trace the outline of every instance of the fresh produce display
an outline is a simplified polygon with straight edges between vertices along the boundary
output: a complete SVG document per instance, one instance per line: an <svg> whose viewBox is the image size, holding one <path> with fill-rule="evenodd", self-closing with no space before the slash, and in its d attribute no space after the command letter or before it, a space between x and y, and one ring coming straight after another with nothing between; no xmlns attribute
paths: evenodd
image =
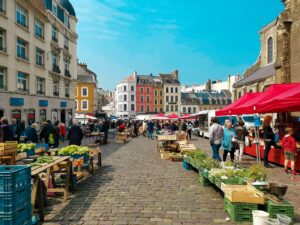
<svg viewBox="0 0 300 225"><path fill-rule="evenodd" d="M58 151L58 155L66 156L77 155L85 155L89 154L89 150L88 147L83 147L75 145L72 145L62 148Z"/></svg>
<svg viewBox="0 0 300 225"><path fill-rule="evenodd" d="M265 181L267 177L265 169L262 165L258 164L253 164L255 165L251 165L247 171L247 177L248 181L254 182L257 181Z"/></svg>
<svg viewBox="0 0 300 225"><path fill-rule="evenodd" d="M204 159L202 166L203 165L202 167L209 171L214 168L221 168L221 166L219 162L213 159L208 157L209 158Z"/></svg>
<svg viewBox="0 0 300 225"><path fill-rule="evenodd" d="M26 144L18 144L17 146L20 152L24 152L28 150L34 150L36 146L37 145L33 143L30 143Z"/></svg>
<svg viewBox="0 0 300 225"><path fill-rule="evenodd" d="M38 157L36 162L29 164L32 166L40 166L44 164L48 164L53 162L56 161L52 158L54 157L48 156L40 156Z"/></svg>

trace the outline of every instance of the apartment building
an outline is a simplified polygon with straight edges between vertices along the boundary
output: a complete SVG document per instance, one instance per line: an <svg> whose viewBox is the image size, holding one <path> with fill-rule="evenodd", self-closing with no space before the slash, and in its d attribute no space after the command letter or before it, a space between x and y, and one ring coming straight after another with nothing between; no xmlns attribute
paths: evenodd
<svg viewBox="0 0 300 225"><path fill-rule="evenodd" d="M76 86L77 72L77 37L76 29L77 19L74 9L68 0L0 0L0 117L5 116L10 120L14 118L19 121L23 120L28 123L44 121L48 119L54 121L59 120L69 124L74 114L74 90Z"/></svg>

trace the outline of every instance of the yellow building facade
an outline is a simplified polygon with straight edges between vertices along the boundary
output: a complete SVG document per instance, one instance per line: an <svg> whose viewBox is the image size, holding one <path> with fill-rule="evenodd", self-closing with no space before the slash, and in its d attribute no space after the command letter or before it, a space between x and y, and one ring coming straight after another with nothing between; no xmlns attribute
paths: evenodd
<svg viewBox="0 0 300 225"><path fill-rule="evenodd" d="M163 90L163 86L161 80L158 78L153 78L154 82L153 96L153 100L154 108L153 106L154 112L159 113L164 111L164 106L163 102L164 102Z"/></svg>

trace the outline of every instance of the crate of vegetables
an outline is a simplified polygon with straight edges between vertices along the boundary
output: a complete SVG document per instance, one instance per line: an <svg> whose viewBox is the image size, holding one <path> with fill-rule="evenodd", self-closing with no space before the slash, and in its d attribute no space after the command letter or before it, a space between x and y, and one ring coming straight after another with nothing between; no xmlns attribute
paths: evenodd
<svg viewBox="0 0 300 225"><path fill-rule="evenodd" d="M75 145L72 145L62 148L58 151L58 155L63 156L70 156L75 159L84 158L84 162L85 164L89 163L89 158L90 152L88 147L83 146L83 147Z"/></svg>
<svg viewBox="0 0 300 225"><path fill-rule="evenodd" d="M24 157L25 155L24 153L26 153L26 157L32 156L35 155L35 150L36 144L32 143L24 144L26 143L22 143L17 145L18 149L19 154L20 153L22 153L24 154L20 154Z"/></svg>

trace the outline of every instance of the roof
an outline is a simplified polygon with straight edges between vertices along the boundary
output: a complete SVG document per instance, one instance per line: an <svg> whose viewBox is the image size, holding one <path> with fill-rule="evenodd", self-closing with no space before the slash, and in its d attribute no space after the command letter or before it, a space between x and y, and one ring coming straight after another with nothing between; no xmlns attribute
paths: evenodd
<svg viewBox="0 0 300 225"><path fill-rule="evenodd" d="M163 84L180 84L179 80L175 78L173 74L159 74L159 75L161 79Z"/></svg>
<svg viewBox="0 0 300 225"><path fill-rule="evenodd" d="M144 84L153 85L154 83L153 76L151 75L137 75L137 84Z"/></svg>
<svg viewBox="0 0 300 225"><path fill-rule="evenodd" d="M134 73L122 80L121 83L124 82L128 82L137 80L136 79L136 72L134 72Z"/></svg>
<svg viewBox="0 0 300 225"><path fill-rule="evenodd" d="M191 103L191 102L199 104L202 102L204 104L218 104L223 105L230 104L231 102L231 94L230 92L226 90L223 90L219 92L208 92L206 91L198 93L181 93L181 99L183 103Z"/></svg>
<svg viewBox="0 0 300 225"><path fill-rule="evenodd" d="M59 0L60 5L72 16L76 17L76 14L74 9L72 5L69 1L70 0ZM51 11L52 11L52 0L44 0L44 2L45 8Z"/></svg>
<svg viewBox="0 0 300 225"><path fill-rule="evenodd" d="M88 69L83 65L78 64L77 67L77 80L81 82L86 82L97 83L97 78L95 73Z"/></svg>
<svg viewBox="0 0 300 225"><path fill-rule="evenodd" d="M246 85L251 83L256 82L263 80L267 78L275 75L275 65L274 63L263 67L261 67L246 77L242 79L233 85L233 87L237 87Z"/></svg>

